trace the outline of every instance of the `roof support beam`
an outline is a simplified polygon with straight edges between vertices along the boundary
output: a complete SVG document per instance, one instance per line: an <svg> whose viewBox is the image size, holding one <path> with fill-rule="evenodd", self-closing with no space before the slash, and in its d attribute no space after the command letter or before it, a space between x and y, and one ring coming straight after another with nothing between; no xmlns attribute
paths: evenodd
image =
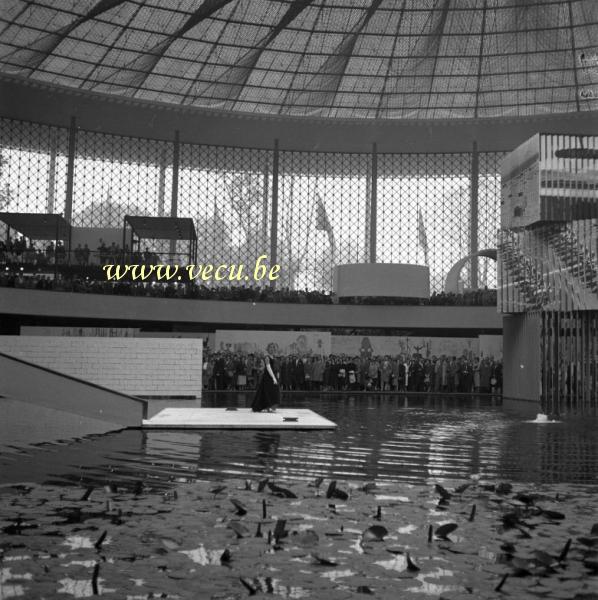
<svg viewBox="0 0 598 600"><path fill-rule="evenodd" d="M100 84L118 83L122 85L123 79L128 79L127 84L137 90L142 86L167 51L173 43L197 25L228 4L231 0L204 0L201 6L189 16L182 26L148 51L126 65L120 70L110 75L93 86L94 88Z"/></svg>
<svg viewBox="0 0 598 600"><path fill-rule="evenodd" d="M20 61L22 64L22 74L26 74L30 75L35 72L46 59L59 45L68 36L77 28L81 25L110 10L127 1L125 0L100 0L90 11L76 19L71 23L54 32L44 35L28 47L16 49L7 56L21 57Z"/></svg>
<svg viewBox="0 0 598 600"><path fill-rule="evenodd" d="M391 56L389 60L388 65L382 89L379 96L378 105L376 111L376 118L380 118L380 113L386 100L386 96L385 96L387 87L392 71L392 67L395 56L396 47L403 20L405 14L406 0L403 0L400 12L395 36L393 42L393 46Z"/></svg>
<svg viewBox="0 0 598 600"><path fill-rule="evenodd" d="M317 72L309 80L304 91L295 94L293 105L302 97L306 97L305 106L316 105L323 108L327 105L332 106L339 89L348 64L359 36L367 26L370 20L380 6L382 0L373 0L363 16L337 46L333 52L326 60ZM313 101L322 98L321 102Z"/></svg>
<svg viewBox="0 0 598 600"><path fill-rule="evenodd" d="M435 30L434 38L433 42L435 47L434 56L434 60L431 74L430 75L430 83L427 98L427 110L429 111L434 85L434 81L438 63L439 55L450 7L450 0L444 0L444 4L442 9L440 18Z"/></svg>
<svg viewBox="0 0 598 600"><path fill-rule="evenodd" d="M477 78L475 102L474 113L474 118L478 118L479 106L479 100L481 87L482 69L484 54L484 47L486 27L487 9L487 0L484 0L483 4L482 21L480 37L480 45L478 59L478 65Z"/></svg>

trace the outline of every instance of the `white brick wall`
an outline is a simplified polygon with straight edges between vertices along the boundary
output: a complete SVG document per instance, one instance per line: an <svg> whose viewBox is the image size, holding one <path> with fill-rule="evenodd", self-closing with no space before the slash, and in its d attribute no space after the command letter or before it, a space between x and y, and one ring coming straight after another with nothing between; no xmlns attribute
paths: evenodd
<svg viewBox="0 0 598 600"><path fill-rule="evenodd" d="M202 384L202 339L127 338L85 337L0 336L0 351L33 363L125 393L144 396L201 396Z"/></svg>

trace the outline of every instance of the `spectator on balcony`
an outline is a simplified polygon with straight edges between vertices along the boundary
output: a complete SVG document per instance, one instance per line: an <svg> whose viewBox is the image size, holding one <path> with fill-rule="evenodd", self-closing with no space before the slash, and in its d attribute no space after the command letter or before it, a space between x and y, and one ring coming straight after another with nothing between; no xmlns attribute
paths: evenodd
<svg viewBox="0 0 598 600"><path fill-rule="evenodd" d="M52 264L54 262L55 258L55 246L53 241L51 241L46 247L46 256L48 263Z"/></svg>
<svg viewBox="0 0 598 600"><path fill-rule="evenodd" d="M485 393L489 393L491 388L492 366L490 361L488 357L484 357L481 362L479 367L480 387L480 392Z"/></svg>
<svg viewBox="0 0 598 600"><path fill-rule="evenodd" d="M379 372L380 364L376 357L374 357L369 361L368 372L368 380L370 384L371 389L376 390L380 390L380 374Z"/></svg>
<svg viewBox="0 0 598 600"><path fill-rule="evenodd" d="M32 242L30 240L29 244L25 243L25 247L22 254L22 262L26 264L34 264L35 260L35 249Z"/></svg>
<svg viewBox="0 0 598 600"><path fill-rule="evenodd" d="M292 373L292 357L286 357L281 360L280 369L281 367L280 381L281 389L286 390L292 389L293 380Z"/></svg>
<svg viewBox="0 0 598 600"><path fill-rule="evenodd" d="M421 392L425 390L425 380L424 367L422 359L420 354L416 354L418 355L414 355L415 358L411 365L412 389L414 391Z"/></svg>
<svg viewBox="0 0 598 600"><path fill-rule="evenodd" d="M434 367L431 359L425 359L423 362L423 371L424 379L423 383L424 391L428 392L434 389Z"/></svg>
<svg viewBox="0 0 598 600"><path fill-rule="evenodd" d="M212 390L214 389L213 372L214 367L212 358L208 351L204 359L202 370L202 382L204 389Z"/></svg>
<svg viewBox="0 0 598 600"><path fill-rule="evenodd" d="M74 250L74 258L76 263L80 266L86 265L85 264L83 249L83 246L82 248L81 243L80 242Z"/></svg>
<svg viewBox="0 0 598 600"><path fill-rule="evenodd" d="M458 390L459 378L459 365L454 355L450 360L448 364L447 373L447 392L454 392Z"/></svg>
<svg viewBox="0 0 598 600"><path fill-rule="evenodd" d="M246 389L247 385L247 366L245 357L241 354L236 354L233 360L234 376L235 380L234 384L236 390L242 390Z"/></svg>
<svg viewBox="0 0 598 600"><path fill-rule="evenodd" d="M303 360L301 356L297 356L294 363L293 368L293 389L303 389L305 381L305 369L304 365Z"/></svg>
<svg viewBox="0 0 598 600"><path fill-rule="evenodd" d="M403 392L407 390L407 383L408 373L406 361L405 357L403 355L399 355L398 360L398 371L397 386L397 390Z"/></svg>
<svg viewBox="0 0 598 600"><path fill-rule="evenodd" d="M107 248L105 243L101 237L99 240L99 245L97 249L97 252L99 260L100 265L108 264L107 263L108 256L107 252Z"/></svg>
<svg viewBox="0 0 598 600"><path fill-rule="evenodd" d="M442 356L435 360L433 364L434 374L434 380L433 391L438 392L441 390L443 383L443 365L444 363Z"/></svg>
<svg viewBox="0 0 598 600"><path fill-rule="evenodd" d="M459 391L469 393L473 390L473 371L471 363L466 358L462 359L459 374L460 384Z"/></svg>
<svg viewBox="0 0 598 600"><path fill-rule="evenodd" d="M305 384L304 389L308 390L312 390L313 386L313 363L310 358L306 358L303 362L304 362L304 372Z"/></svg>
<svg viewBox="0 0 598 600"><path fill-rule="evenodd" d="M355 358L347 358L345 363L346 373L346 389L351 390L359 389L357 386L357 377L358 367Z"/></svg>
<svg viewBox="0 0 598 600"><path fill-rule="evenodd" d="M215 388L217 390L221 390L225 389L226 379L226 365L224 357L221 353L216 353L215 358L214 368Z"/></svg>
<svg viewBox="0 0 598 600"><path fill-rule="evenodd" d="M392 369L390 361L388 356L385 356L381 363L380 368L380 383L382 391L386 391L391 389L391 385Z"/></svg>
<svg viewBox="0 0 598 600"><path fill-rule="evenodd" d="M24 237L19 237L13 244L13 253L15 256L17 262L20 262L23 255L26 250L27 246L26 242Z"/></svg>
<svg viewBox="0 0 598 600"><path fill-rule="evenodd" d="M316 357L313 359L312 378L312 382L314 390L320 390L322 386L323 381L324 367L324 362L321 357Z"/></svg>
<svg viewBox="0 0 598 600"><path fill-rule="evenodd" d="M261 360L254 353L250 353L248 357L247 365L248 381L248 386L252 389L254 389L259 379L259 371Z"/></svg>
<svg viewBox="0 0 598 600"><path fill-rule="evenodd" d="M58 264L64 264L66 261L66 250L64 245L62 241L60 239L56 244L56 260Z"/></svg>
<svg viewBox="0 0 598 600"><path fill-rule="evenodd" d="M346 365L342 358L338 359L336 372L337 376L336 389L340 391L346 389L347 381L347 370Z"/></svg>
<svg viewBox="0 0 598 600"><path fill-rule="evenodd" d="M121 252L120 251L120 247L113 241L110 246L108 250L108 254L110 263L113 264L117 263L120 257Z"/></svg>
<svg viewBox="0 0 598 600"><path fill-rule="evenodd" d="M492 366L491 385L491 393L498 394L502 393L503 378L502 369L502 363L499 361L495 361Z"/></svg>

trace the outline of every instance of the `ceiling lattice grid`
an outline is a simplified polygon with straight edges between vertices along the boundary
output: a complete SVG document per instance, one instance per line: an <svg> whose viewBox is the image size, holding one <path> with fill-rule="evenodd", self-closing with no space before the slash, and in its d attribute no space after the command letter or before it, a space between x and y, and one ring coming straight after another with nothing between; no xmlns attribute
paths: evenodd
<svg viewBox="0 0 598 600"><path fill-rule="evenodd" d="M598 109L598 1L592 0L168 0L3 0L0 12L0 72L91 91L197 107L282 115L348 118L429 119L513 116L592 110Z"/></svg>

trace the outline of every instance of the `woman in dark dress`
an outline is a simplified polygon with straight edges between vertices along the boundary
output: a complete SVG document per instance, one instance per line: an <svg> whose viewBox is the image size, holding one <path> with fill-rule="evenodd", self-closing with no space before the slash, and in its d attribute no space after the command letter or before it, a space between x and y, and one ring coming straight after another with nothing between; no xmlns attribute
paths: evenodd
<svg viewBox="0 0 598 600"><path fill-rule="evenodd" d="M264 370L260 381L257 387L254 399L251 406L252 412L275 412L275 408L280 402L280 388L278 378L278 373L279 369L276 361L270 353L266 352L263 358L264 362Z"/></svg>

